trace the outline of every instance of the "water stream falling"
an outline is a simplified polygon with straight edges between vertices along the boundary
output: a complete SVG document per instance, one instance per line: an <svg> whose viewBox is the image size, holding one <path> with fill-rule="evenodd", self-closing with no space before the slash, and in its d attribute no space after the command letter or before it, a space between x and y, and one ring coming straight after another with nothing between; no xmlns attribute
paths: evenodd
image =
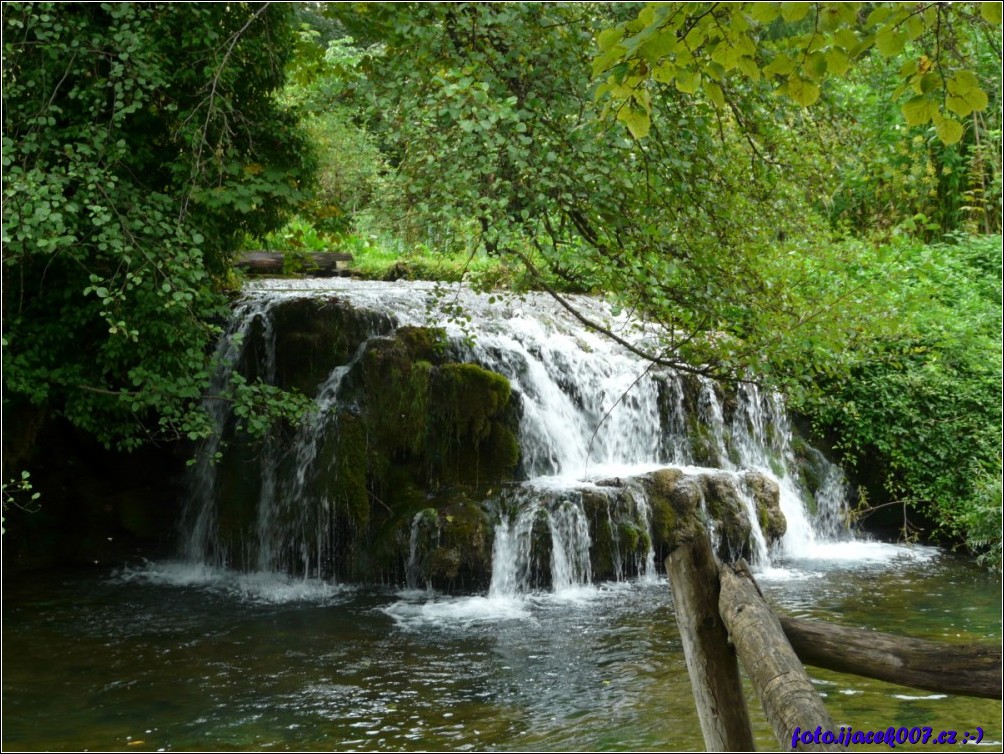
<svg viewBox="0 0 1004 754"><path fill-rule="evenodd" d="M459 294L471 324L455 324L439 313L433 285L360 283L337 280L260 283L247 290L218 346L212 394L219 394L236 369L249 380L288 380L288 354L310 363L310 338L288 338L289 303L345 304L362 313L352 340L299 383L317 404L307 421L249 445L234 437L231 404L207 397L206 410L221 431L203 445L192 471L182 526L183 559L101 570L22 572L3 586L3 750L604 751L704 751L671 598L657 570L651 535L666 521L642 474L669 466L693 492L705 479L732 490L750 525L759 582L770 601L789 614L954 642L1000 638L1000 580L950 552L852 539L846 531L843 475L819 453L795 443L781 398L747 385L735 391L696 377L653 369L580 327L544 298L533 296L492 305L484 295ZM432 588L427 566L444 552L443 520L461 509L419 496L396 519L400 568L383 583L339 584L329 574L351 543L335 536L346 524L339 503L339 437L363 410L355 398L360 363L391 343L393 327L427 324L426 313L448 331L450 357L475 361L508 376L519 402L520 481L466 503L492 521L482 548L491 565L484 584L456 595ZM985 746L1002 746L1001 701L935 694L813 668L810 673L835 721L863 731L928 725L936 730L986 729ZM774 551L766 546L754 501L766 485L777 485L788 531ZM588 314L633 339L645 335L595 300L575 299ZM756 747L770 751L779 745L766 721L754 715Z"/></svg>
<svg viewBox="0 0 1004 754"><path fill-rule="evenodd" d="M732 475L752 531L751 551L757 564L769 567L772 558L805 555L822 539L845 535L844 481L839 469L818 456L825 478L810 516L792 445L792 433L781 396L748 384L739 385L730 408L721 387L707 379L655 368L603 337L586 330L548 297L534 294L500 301L468 291L453 292L447 303L463 305L471 319L454 322L438 308L443 296L431 283L366 283L339 280L273 281L250 285L217 349L217 390L249 356L249 343L256 338L254 373L266 381L276 380L274 311L280 302L312 297L333 297L350 306L388 319L393 327L434 325L445 328L451 357L505 375L519 401L520 470L525 482L502 498L486 501L496 511L490 596L514 596L542 588L559 591L591 582L591 536L584 498L613 494L595 482L613 478L630 489L631 505L609 498L606 514L612 541L614 576L655 576L650 510L642 485L631 481L640 474L671 465L689 470L713 468ZM244 567L263 572L284 571L323 577L337 547L331 536L332 504L316 483L322 459L318 452L338 421L336 408L344 408L343 383L374 338L386 334L386 328L373 328L346 363L337 365L315 389L316 409L291 440L267 437L260 453L256 532L244 542ZM216 456L220 451L219 438L233 421L227 403L207 401L207 409L220 431L201 448L194 467L184 522L186 559L218 566L229 564L233 556L218 535ZM788 529L778 550L770 552L742 473L753 469L776 481ZM636 341L647 337L643 328L596 299L576 297L574 303L591 318ZM422 518L412 518L410 549L404 573L409 588L423 588L419 574ZM628 551L625 535L637 549L639 534L649 543L647 553Z"/></svg>

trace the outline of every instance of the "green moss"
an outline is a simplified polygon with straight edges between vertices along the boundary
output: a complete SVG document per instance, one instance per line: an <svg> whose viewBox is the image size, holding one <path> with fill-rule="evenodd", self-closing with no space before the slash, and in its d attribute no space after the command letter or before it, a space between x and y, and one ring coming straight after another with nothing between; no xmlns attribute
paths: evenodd
<svg viewBox="0 0 1004 754"><path fill-rule="evenodd" d="M652 538L650 532L641 528L639 532L638 553L644 555L653 547Z"/></svg>
<svg viewBox="0 0 1004 754"><path fill-rule="evenodd" d="M361 367L363 384L366 423L376 448L392 459L420 452L425 440L427 407L430 376L434 367L427 361L415 361L401 342L396 339L382 339L372 341L364 354Z"/></svg>
<svg viewBox="0 0 1004 754"><path fill-rule="evenodd" d="M679 514L671 501L678 481L683 477L683 472L675 469L666 469L651 474L645 481L651 515L653 546L660 555L664 556L675 548L679 523Z"/></svg>
<svg viewBox="0 0 1004 754"><path fill-rule="evenodd" d="M427 446L426 450L430 481L435 485L464 484L478 489L511 478L519 459L519 447L508 409L512 391L505 377L472 364L450 364L434 369L430 380Z"/></svg>
<svg viewBox="0 0 1004 754"><path fill-rule="evenodd" d="M443 328L433 328L410 326L401 326L395 333L396 338L400 341L413 359L438 363L442 361L448 344L446 333Z"/></svg>
<svg viewBox="0 0 1004 754"><path fill-rule="evenodd" d="M618 524L619 540L623 554L633 553L638 550L640 539L640 530L636 525L628 521L622 521Z"/></svg>
<svg viewBox="0 0 1004 754"><path fill-rule="evenodd" d="M594 577L598 579L608 579L614 577L614 554L616 547L613 531L611 527L607 496L601 492L587 489L582 491L581 500L583 510L588 522L589 530L591 535L590 548L590 561Z"/></svg>
<svg viewBox="0 0 1004 754"><path fill-rule="evenodd" d="M503 376L474 364L444 364L437 372L431 386L433 409L440 422L440 429L453 436L454 440L471 440L478 444L489 436L493 419L497 418L510 399L511 389L508 380Z"/></svg>
<svg viewBox="0 0 1004 754"><path fill-rule="evenodd" d="M750 538L752 531L752 523L747 519L734 479L726 474L711 474L700 477L704 491L705 501L709 515L714 519L721 541L719 556L723 559L733 560L737 557L749 557Z"/></svg>
<svg viewBox="0 0 1004 754"><path fill-rule="evenodd" d="M336 511L343 512L351 523L358 529L365 527L370 517L370 503L367 488L367 439L366 430L363 420L347 412L343 412L338 415L337 430L334 440L334 448L331 455L333 472L330 478L329 498L333 500L336 506Z"/></svg>
<svg viewBox="0 0 1004 754"><path fill-rule="evenodd" d="M713 432L709 427L695 419L689 420L689 433L694 463L695 465L713 467L720 463L718 451Z"/></svg>

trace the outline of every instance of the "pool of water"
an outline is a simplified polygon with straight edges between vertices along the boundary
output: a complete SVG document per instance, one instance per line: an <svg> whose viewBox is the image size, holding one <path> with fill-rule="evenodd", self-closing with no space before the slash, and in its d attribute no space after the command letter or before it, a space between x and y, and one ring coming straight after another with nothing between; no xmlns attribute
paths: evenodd
<svg viewBox="0 0 1004 754"><path fill-rule="evenodd" d="M157 563L113 572L20 574L5 583L3 594L3 749L52 750L322 750L704 750L666 583L662 580L600 585L518 598L454 597L386 588L342 587L269 575L244 575L172 563ZM933 549L847 542L816 559L791 561L758 574L768 598L784 613L948 641L1001 640L1001 582L960 559ZM864 730L920 726L964 732L983 728L982 746L999 749L1004 738L1001 702L940 695L810 668L835 723ZM751 689L747 691L759 748L778 748Z"/></svg>

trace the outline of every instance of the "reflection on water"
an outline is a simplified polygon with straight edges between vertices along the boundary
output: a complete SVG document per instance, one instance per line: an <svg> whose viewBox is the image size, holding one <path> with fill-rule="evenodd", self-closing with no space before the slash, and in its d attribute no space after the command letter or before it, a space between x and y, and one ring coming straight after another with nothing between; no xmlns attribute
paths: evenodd
<svg viewBox="0 0 1004 754"><path fill-rule="evenodd" d="M4 749L157 749L568 750L701 750L703 746L665 582L609 584L520 598L450 597L419 591L339 587L319 582L157 564L113 574L20 576L5 586L3 617ZM865 548L851 556L845 543L820 559L785 562L759 575L768 598L789 614L954 641L1001 637L1000 583L967 564L935 550L849 543ZM940 695L810 668L835 722L862 730L915 725L964 731L981 725L991 750L1002 742L1001 702ZM748 697L760 748L777 748L751 691Z"/></svg>

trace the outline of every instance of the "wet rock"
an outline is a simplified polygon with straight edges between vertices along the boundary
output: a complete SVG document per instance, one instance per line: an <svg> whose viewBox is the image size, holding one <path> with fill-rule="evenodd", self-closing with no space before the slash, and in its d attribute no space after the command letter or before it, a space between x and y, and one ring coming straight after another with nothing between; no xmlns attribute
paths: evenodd
<svg viewBox="0 0 1004 754"><path fill-rule="evenodd" d="M768 544L773 545L782 539L787 530L787 522L780 508L780 498L778 484L772 479L764 474L754 471L747 471L744 475L744 482L755 503L760 527Z"/></svg>

